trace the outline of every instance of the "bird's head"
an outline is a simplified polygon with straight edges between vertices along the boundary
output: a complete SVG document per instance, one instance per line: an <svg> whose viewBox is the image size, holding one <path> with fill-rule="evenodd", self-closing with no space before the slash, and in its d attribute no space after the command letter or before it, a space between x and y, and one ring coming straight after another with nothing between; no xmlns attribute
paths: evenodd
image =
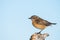
<svg viewBox="0 0 60 40"><path fill-rule="evenodd" d="M35 15L32 16L28 19L34 20L39 19L39 17Z"/></svg>

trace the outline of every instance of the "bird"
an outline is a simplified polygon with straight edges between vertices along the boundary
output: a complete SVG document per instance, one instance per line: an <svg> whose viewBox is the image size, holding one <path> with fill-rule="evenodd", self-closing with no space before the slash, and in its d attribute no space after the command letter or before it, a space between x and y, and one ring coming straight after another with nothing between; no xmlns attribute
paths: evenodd
<svg viewBox="0 0 60 40"><path fill-rule="evenodd" d="M28 18L32 20L32 25L36 28L41 30L38 32L38 34L42 32L43 30L49 26L54 25L56 25L56 23L52 23L48 21L43 19L40 17L36 15L32 15L32 16Z"/></svg>

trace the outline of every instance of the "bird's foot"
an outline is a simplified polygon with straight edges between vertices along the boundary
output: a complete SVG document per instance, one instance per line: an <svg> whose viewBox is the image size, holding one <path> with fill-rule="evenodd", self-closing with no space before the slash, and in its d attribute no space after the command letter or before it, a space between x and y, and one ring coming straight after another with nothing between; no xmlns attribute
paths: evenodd
<svg viewBox="0 0 60 40"><path fill-rule="evenodd" d="M41 32L36 33L39 34L41 34Z"/></svg>
<svg viewBox="0 0 60 40"><path fill-rule="evenodd" d="M42 34L40 33L44 30L41 30L41 31L36 34Z"/></svg>

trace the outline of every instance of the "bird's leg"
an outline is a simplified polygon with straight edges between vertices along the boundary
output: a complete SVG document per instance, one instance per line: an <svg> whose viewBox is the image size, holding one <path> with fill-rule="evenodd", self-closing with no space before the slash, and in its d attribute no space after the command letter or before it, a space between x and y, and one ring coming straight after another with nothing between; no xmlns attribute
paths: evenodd
<svg viewBox="0 0 60 40"><path fill-rule="evenodd" d="M41 30L41 31L36 34L42 34L40 33L44 30Z"/></svg>

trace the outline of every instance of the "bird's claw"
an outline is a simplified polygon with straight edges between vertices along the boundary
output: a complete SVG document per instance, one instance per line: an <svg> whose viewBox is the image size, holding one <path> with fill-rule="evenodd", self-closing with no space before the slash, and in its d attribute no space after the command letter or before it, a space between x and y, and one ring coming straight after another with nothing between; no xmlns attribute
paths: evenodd
<svg viewBox="0 0 60 40"><path fill-rule="evenodd" d="M39 34L41 34L41 32L36 33Z"/></svg>

